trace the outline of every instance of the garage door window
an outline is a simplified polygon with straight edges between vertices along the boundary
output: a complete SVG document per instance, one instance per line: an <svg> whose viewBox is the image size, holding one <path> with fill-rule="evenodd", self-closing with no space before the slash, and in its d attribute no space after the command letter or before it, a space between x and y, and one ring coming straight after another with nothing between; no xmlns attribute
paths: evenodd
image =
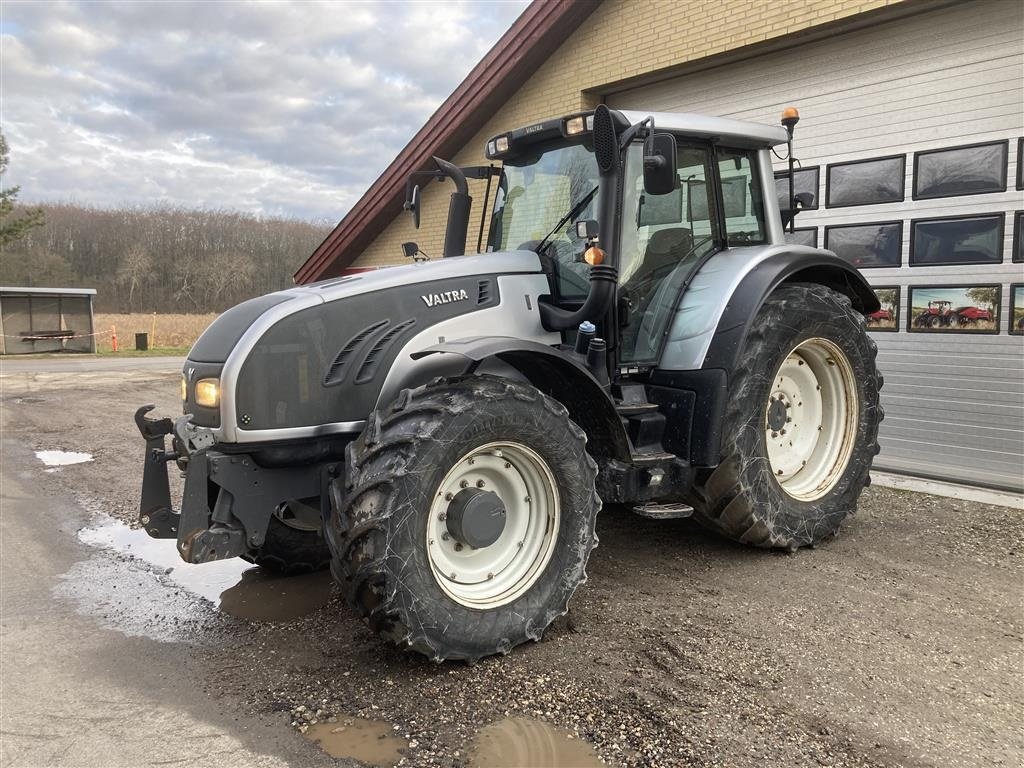
<svg viewBox="0 0 1024 768"><path fill-rule="evenodd" d="M914 156L914 199L925 199L1006 191L1007 175L1008 141L997 142L918 152Z"/></svg>
<svg viewBox="0 0 1024 768"><path fill-rule="evenodd" d="M905 155L828 165L826 173L826 207L852 206L903 201L905 197Z"/></svg>
<svg viewBox="0 0 1024 768"><path fill-rule="evenodd" d="M902 235L902 221L843 226L825 226L825 248L834 251L838 256L857 268L899 267L901 263Z"/></svg>
<svg viewBox="0 0 1024 768"><path fill-rule="evenodd" d="M983 216L966 216L937 219L920 219L911 222L910 266L1002 263L1003 229L1003 213Z"/></svg>
<svg viewBox="0 0 1024 768"><path fill-rule="evenodd" d="M809 228L796 228L793 232L785 231L785 242L792 244L802 245L817 248L817 227L811 227Z"/></svg>
<svg viewBox="0 0 1024 768"><path fill-rule="evenodd" d="M794 174L794 195L805 193L811 195L812 204L804 207L803 210L814 210L819 208L818 198L819 176L819 167L815 166L796 170ZM775 172L775 184L780 210L789 210L789 175L787 171Z"/></svg>
<svg viewBox="0 0 1024 768"><path fill-rule="evenodd" d="M1012 252L1012 262L1024 262L1024 211L1016 211L1014 214L1014 226Z"/></svg>

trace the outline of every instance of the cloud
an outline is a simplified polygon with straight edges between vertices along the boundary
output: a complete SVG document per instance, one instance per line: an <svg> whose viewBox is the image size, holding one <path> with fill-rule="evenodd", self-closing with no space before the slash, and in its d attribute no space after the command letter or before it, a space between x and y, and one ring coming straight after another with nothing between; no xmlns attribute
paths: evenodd
<svg viewBox="0 0 1024 768"><path fill-rule="evenodd" d="M162 202L238 209L258 213L339 220L526 6L526 0L467 2L148 2L4 2L0 22L0 120L12 150L5 185L21 184L23 201L69 200L98 205Z"/></svg>

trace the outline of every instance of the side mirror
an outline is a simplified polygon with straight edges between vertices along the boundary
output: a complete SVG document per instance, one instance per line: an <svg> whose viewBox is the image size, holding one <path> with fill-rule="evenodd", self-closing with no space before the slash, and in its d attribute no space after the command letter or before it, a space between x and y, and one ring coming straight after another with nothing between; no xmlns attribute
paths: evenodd
<svg viewBox="0 0 1024 768"><path fill-rule="evenodd" d="M589 240L593 238L597 238L599 234L599 227L597 221L590 219L577 221L575 224L575 231L578 239Z"/></svg>
<svg viewBox="0 0 1024 768"><path fill-rule="evenodd" d="M418 229L420 225L420 188L418 184L411 187L406 200L403 204L403 209L409 211L413 217L414 228Z"/></svg>
<svg viewBox="0 0 1024 768"><path fill-rule="evenodd" d="M416 262L428 260L428 257L419 248L418 244L412 241L401 243L401 246L404 256L411 259Z"/></svg>
<svg viewBox="0 0 1024 768"><path fill-rule="evenodd" d="M664 133L658 134L650 133L644 143L644 190L651 195L664 195L673 192L679 185L676 163L676 144L675 137L671 134Z"/></svg>

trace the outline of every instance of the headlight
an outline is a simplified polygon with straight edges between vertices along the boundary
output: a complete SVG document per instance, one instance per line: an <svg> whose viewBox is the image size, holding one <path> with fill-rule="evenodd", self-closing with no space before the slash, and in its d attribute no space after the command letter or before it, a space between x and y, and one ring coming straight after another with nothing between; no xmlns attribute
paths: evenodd
<svg viewBox="0 0 1024 768"><path fill-rule="evenodd" d="M200 406L212 408L218 406L219 402L219 380L213 378L198 380L195 385L195 403Z"/></svg>
<svg viewBox="0 0 1024 768"><path fill-rule="evenodd" d="M181 398L183 402L187 400L187 380L183 373L181 380L181 389L180 387Z"/></svg>

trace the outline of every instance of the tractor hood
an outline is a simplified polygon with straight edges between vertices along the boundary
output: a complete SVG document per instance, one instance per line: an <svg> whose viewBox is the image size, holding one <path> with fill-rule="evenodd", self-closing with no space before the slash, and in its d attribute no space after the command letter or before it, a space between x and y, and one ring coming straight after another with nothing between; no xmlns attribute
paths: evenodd
<svg viewBox="0 0 1024 768"><path fill-rule="evenodd" d="M300 286L247 301L221 314L196 342L185 363L186 396L185 409L196 425L216 429L219 440L234 441L304 437L333 425L332 431L341 431L340 425L361 422L375 406L389 372L405 345L426 332L430 344L456 337L450 322L462 316L497 308L503 297L499 277L516 278L516 290L535 297L549 292L539 256L531 251L511 251L409 264ZM195 403L195 382L205 378L219 379L220 403L209 409ZM518 332L545 338L535 300L521 301L525 309L514 311L516 316L528 311ZM472 337L477 318L461 320L457 335Z"/></svg>

